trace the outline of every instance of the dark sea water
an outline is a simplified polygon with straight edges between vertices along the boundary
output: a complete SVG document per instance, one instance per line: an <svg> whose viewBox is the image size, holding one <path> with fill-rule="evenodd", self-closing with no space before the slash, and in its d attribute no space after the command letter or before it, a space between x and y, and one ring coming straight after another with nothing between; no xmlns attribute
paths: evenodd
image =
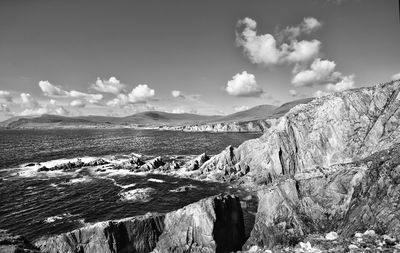
<svg viewBox="0 0 400 253"><path fill-rule="evenodd" d="M20 176L15 172L26 168L18 165L34 162L43 162L63 158L72 158L90 156L100 157L108 155L121 155L134 153L152 156L179 155L196 155L204 152L210 155L216 154L229 145L237 146L247 139L258 138L259 134L221 133L195 133L164 131L121 129L81 129L77 130L0 130L0 229L6 229L17 234L23 235L32 241L39 237L68 231L92 222L129 217L150 212L164 212L171 211L206 197L225 192L235 191L224 184L198 181L165 175L150 174L146 175L118 174L103 176L91 174L89 169L83 169L73 173L45 174L26 176ZM121 201L120 193L136 189L152 189L149 202ZM182 186L191 186L188 190L181 192L173 191Z"/></svg>

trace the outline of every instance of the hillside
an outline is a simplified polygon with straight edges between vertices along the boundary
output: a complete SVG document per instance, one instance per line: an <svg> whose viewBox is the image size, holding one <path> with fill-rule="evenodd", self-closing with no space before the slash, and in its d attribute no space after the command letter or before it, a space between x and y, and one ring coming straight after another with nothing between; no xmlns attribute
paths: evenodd
<svg viewBox="0 0 400 253"><path fill-rule="evenodd" d="M224 116L211 115L201 115L185 113L179 114L156 111L150 111L137 113L129 116L122 117L100 116L85 116L69 117L45 114L40 116L15 117L7 120L0 123L0 127L9 128L65 128L98 127L102 128L123 127L163 128L173 130L182 130L183 128L192 129L191 131L216 131L214 128L223 125L234 125L231 131L241 131L242 125L251 122L259 125L261 121L265 121L266 119L277 118L296 105L309 102L312 99L304 99L290 102L278 107L271 105L262 105L251 108L247 110ZM254 131L262 131L266 126L255 129ZM253 131L251 127L249 129L246 125L245 131ZM202 127L194 130L196 126Z"/></svg>

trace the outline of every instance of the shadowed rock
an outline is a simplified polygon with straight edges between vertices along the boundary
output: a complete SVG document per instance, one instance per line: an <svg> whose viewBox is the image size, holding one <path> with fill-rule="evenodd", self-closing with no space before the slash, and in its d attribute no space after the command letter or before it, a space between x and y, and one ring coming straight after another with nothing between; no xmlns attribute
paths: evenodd
<svg viewBox="0 0 400 253"><path fill-rule="evenodd" d="M29 253L39 253L39 250L28 242L24 237L11 234L4 230L0 230L0 252L3 253L24 253L22 252Z"/></svg>
<svg viewBox="0 0 400 253"><path fill-rule="evenodd" d="M243 217L239 199L232 196L218 196L201 200L176 211L165 214L150 214L121 220L101 222L56 236L38 240L35 245L43 251L51 253L62 252L86 253L137 252L176 252L230 252L241 248L245 239Z"/></svg>

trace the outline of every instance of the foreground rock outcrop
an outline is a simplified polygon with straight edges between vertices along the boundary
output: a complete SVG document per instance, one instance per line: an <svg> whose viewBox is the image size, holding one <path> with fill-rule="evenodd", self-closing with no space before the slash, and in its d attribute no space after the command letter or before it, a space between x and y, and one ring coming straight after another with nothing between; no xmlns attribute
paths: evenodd
<svg viewBox="0 0 400 253"><path fill-rule="evenodd" d="M312 171L297 174L291 178L283 178L258 192L259 202L255 225L246 246L256 245L270 247L295 244L300 241L308 234L336 231L343 237L349 237L360 231L373 230L380 234L386 234L400 241L400 144L395 144L392 148L378 152L362 160L352 163L334 165L327 168L318 168Z"/></svg>
<svg viewBox="0 0 400 253"><path fill-rule="evenodd" d="M78 253L99 252L150 252L154 250L154 252L229 252L241 249L245 239L244 233L243 216L239 199L233 196L218 196L201 200L176 211L165 214L149 214L142 216L113 221L101 222L53 237L41 239L35 243L42 251L51 253L60 252L74 252Z"/></svg>
<svg viewBox="0 0 400 253"><path fill-rule="evenodd" d="M317 166L326 167L334 164L355 161L366 157L374 152L389 148L392 144L400 141L400 94L400 80L372 87L355 89L333 94L315 99L308 103L295 106L281 118L270 121L272 125L262 137L245 142L237 148L230 147L218 155L214 156L200 168L202 174L208 178L223 181L240 180L243 184L260 185L270 183L276 178L286 175L293 175L297 173L312 170ZM247 171L244 175L238 174Z"/></svg>

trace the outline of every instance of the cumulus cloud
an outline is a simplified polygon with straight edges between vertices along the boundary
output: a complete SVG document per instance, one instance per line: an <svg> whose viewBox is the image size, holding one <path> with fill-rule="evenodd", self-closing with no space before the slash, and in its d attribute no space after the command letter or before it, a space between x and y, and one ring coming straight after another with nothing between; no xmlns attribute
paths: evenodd
<svg viewBox="0 0 400 253"><path fill-rule="evenodd" d="M325 96L331 93L325 91L319 90L317 90L317 91L313 93L313 97L320 97Z"/></svg>
<svg viewBox="0 0 400 253"><path fill-rule="evenodd" d="M178 98L191 100L195 100L199 99L200 95L194 94L189 95L182 92L178 90L174 90L170 92L172 93L171 94L174 98Z"/></svg>
<svg viewBox="0 0 400 253"><path fill-rule="evenodd" d="M91 94L78 91L74 90L70 90L72 91L68 92L68 96L73 98L82 99L86 100L87 101L92 104L96 104L100 102L103 98L103 95L101 94Z"/></svg>
<svg viewBox="0 0 400 253"><path fill-rule="evenodd" d="M69 93L60 88L52 84L48 81L39 81L38 85L44 94L44 95L49 96L67 96L68 94Z"/></svg>
<svg viewBox="0 0 400 253"><path fill-rule="evenodd" d="M126 87L126 85L121 83L116 77L110 77L109 80L102 80L99 78L98 77L96 83L92 85L92 88L100 92L107 93L116 94L125 93Z"/></svg>
<svg viewBox="0 0 400 253"><path fill-rule="evenodd" d="M8 105L6 104L0 104L0 112L9 113L10 113L10 109Z"/></svg>
<svg viewBox="0 0 400 253"><path fill-rule="evenodd" d="M311 86L319 84L326 84L332 82L337 81L340 76L340 73L334 71L336 66L335 62L327 60L322 60L318 58L314 60L309 69L301 71L294 75L292 82L295 86Z"/></svg>
<svg viewBox="0 0 400 253"><path fill-rule="evenodd" d="M354 76L355 75L351 75L347 76L344 76L340 81L335 84L328 84L326 87L327 90L333 92L337 92L346 90L351 89L355 87Z"/></svg>
<svg viewBox="0 0 400 253"><path fill-rule="evenodd" d="M321 23L314 18L305 18L300 25L293 27L289 27L278 33L277 38L270 34L257 35L256 26L257 28L257 22L247 17L238 21L237 27L245 27L241 32L236 32L236 42L239 47L242 47L244 52L248 57L252 63L258 64L269 67L285 63L297 64L309 61L318 56L319 54L321 44L318 40L306 41L307 40L298 41L295 39L302 34L309 34L321 27Z"/></svg>
<svg viewBox="0 0 400 253"><path fill-rule="evenodd" d="M398 73L394 75L390 78L393 80L397 80L400 79L400 73Z"/></svg>
<svg viewBox="0 0 400 253"><path fill-rule="evenodd" d="M263 90L259 87L257 83L254 75L246 72L246 71L241 72L243 73L239 73L234 76L233 76L232 80L228 81L227 85L226 90L229 95L241 97L259 97L263 92Z"/></svg>
<svg viewBox="0 0 400 253"><path fill-rule="evenodd" d="M41 105L28 94L24 93L21 93L21 97L23 101L23 105L25 109L17 114L18 115L22 116L35 115L52 114L57 115L68 115L69 111L67 110L62 106L57 105L56 101L52 99L43 105Z"/></svg>
<svg viewBox="0 0 400 253"><path fill-rule="evenodd" d="M173 90L171 93L174 98L178 98L179 97L184 98L184 97L181 91L177 90Z"/></svg>
<svg viewBox="0 0 400 253"><path fill-rule="evenodd" d="M2 99L6 101L7 102L13 102L13 98L10 92L8 91L0 90L0 99Z"/></svg>
<svg viewBox="0 0 400 253"><path fill-rule="evenodd" d="M291 89L290 91L289 89L289 92L290 96L295 97L298 95L296 90Z"/></svg>
<svg viewBox="0 0 400 253"><path fill-rule="evenodd" d="M108 107L109 106L124 106L128 104L146 103L148 101L154 99L155 94L155 90L150 88L147 84L139 84L139 85L132 89L132 91L128 94L119 94L113 99L107 102Z"/></svg>
<svg viewBox="0 0 400 253"><path fill-rule="evenodd" d="M179 114L188 113L193 114L197 114L197 110L196 110L192 108L176 108L172 110L172 113Z"/></svg>
<svg viewBox="0 0 400 253"><path fill-rule="evenodd" d="M34 109L39 107L39 103L28 93L21 93L20 95L22 102L22 106L26 108Z"/></svg>
<svg viewBox="0 0 400 253"><path fill-rule="evenodd" d="M74 100L70 102L70 106L75 107L82 108L86 106L86 104L81 100L77 99L75 100Z"/></svg>
<svg viewBox="0 0 400 253"><path fill-rule="evenodd" d="M243 106L238 106L234 107L234 111L236 112L248 110L249 108L249 106L241 105Z"/></svg>

